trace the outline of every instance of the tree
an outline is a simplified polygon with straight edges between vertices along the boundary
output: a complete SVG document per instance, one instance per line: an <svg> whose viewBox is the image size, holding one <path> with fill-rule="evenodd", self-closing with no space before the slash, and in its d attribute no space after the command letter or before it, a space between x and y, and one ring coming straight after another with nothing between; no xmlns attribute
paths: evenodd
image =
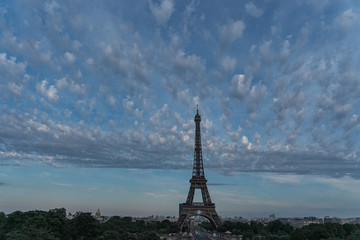
<svg viewBox="0 0 360 240"><path fill-rule="evenodd" d="M41 228L36 228L35 226L27 225L29 226L24 226L19 229L14 230L7 234L6 235L7 239L16 240L59 240L62 239L55 236L54 236L52 232L47 229L43 227Z"/></svg>
<svg viewBox="0 0 360 240"><path fill-rule="evenodd" d="M309 240L315 240L326 239L330 238L335 237L333 233L329 231L322 225L317 225L317 226L313 228L310 235Z"/></svg>
<svg viewBox="0 0 360 240"><path fill-rule="evenodd" d="M0 240L3 240L4 238L4 233L5 235L4 229L5 223L6 225L6 214L5 216L4 212L0 212Z"/></svg>
<svg viewBox="0 0 360 240"><path fill-rule="evenodd" d="M303 230L301 229L297 229L293 230L290 234L291 240L305 240L307 239L305 234Z"/></svg>
<svg viewBox="0 0 360 240"><path fill-rule="evenodd" d="M23 218L23 213L20 211L15 211L7 216L6 222L4 226L4 232L7 233L12 231L13 229L20 228L20 225L23 224L24 219Z"/></svg>
<svg viewBox="0 0 360 240"><path fill-rule="evenodd" d="M66 209L64 208L59 208L57 209L53 209L49 210L49 211L46 216L47 216L47 225L51 230L54 236L58 237L59 238L64 238L64 237L66 234L66 230L65 228L67 224L68 220L66 217Z"/></svg>
<svg viewBox="0 0 360 240"><path fill-rule="evenodd" d="M72 237L75 239L88 239L86 240L96 239L99 235L99 225L98 221L91 216L91 213L84 213L80 212L76 214L76 215L71 221L72 228L71 226L72 233Z"/></svg>
<svg viewBox="0 0 360 240"><path fill-rule="evenodd" d="M356 231L357 229L358 231L358 226L354 224L350 224L346 223L347 224L342 225L342 227L345 232L346 236L352 235L350 234Z"/></svg>
<svg viewBox="0 0 360 240"><path fill-rule="evenodd" d="M250 224L250 231L251 229L254 234L258 234L263 232L264 226L262 223L257 223L253 221L251 221Z"/></svg>
<svg viewBox="0 0 360 240"><path fill-rule="evenodd" d="M139 240L160 240L160 237L154 232L149 232L145 233L141 238L140 236Z"/></svg>
<svg viewBox="0 0 360 240"><path fill-rule="evenodd" d="M346 234L341 224L337 223L325 223L324 226L327 231L332 233L333 237L342 238L344 238Z"/></svg>
<svg viewBox="0 0 360 240"><path fill-rule="evenodd" d="M345 239L350 240L359 240L360 238L360 230L358 229L356 229Z"/></svg>
<svg viewBox="0 0 360 240"><path fill-rule="evenodd" d="M99 238L99 240L122 240L121 235L119 232L110 230L111 231L105 231Z"/></svg>
<svg viewBox="0 0 360 240"><path fill-rule="evenodd" d="M282 235L280 234L285 234L289 233L293 231L293 227L288 224L284 224L280 221L278 220L276 220L271 222L267 225L266 229L273 234L277 234Z"/></svg>

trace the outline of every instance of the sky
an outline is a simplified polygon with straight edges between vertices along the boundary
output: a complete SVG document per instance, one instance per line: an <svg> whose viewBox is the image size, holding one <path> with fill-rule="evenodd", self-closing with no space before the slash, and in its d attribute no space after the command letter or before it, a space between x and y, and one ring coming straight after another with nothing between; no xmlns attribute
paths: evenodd
<svg viewBox="0 0 360 240"><path fill-rule="evenodd" d="M0 211L7 213L38 209L45 210L64 207L70 212L87 211L94 213L99 208L103 215L138 216L161 215L178 216L178 204L186 200L192 169L196 105L202 118L201 126L204 166L210 194L220 216L264 217L272 214L285 217L315 216L360 217L360 48L360 2L349 0L307 0L297 1L275 0L206 0L148 0L128 1L104 0L100 1L64 0L16 0L0 2Z"/></svg>

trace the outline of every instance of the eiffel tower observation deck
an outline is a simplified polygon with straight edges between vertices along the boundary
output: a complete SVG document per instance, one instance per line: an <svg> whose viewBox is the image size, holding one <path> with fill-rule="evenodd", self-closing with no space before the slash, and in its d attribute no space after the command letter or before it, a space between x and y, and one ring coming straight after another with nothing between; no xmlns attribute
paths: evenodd
<svg viewBox="0 0 360 240"><path fill-rule="evenodd" d="M197 112L194 119L195 125L195 135L194 158L192 176L190 180L190 187L188 195L185 203L180 204L180 208L181 210L178 221L178 227L181 232L184 224L190 217L195 216L200 216L204 217L209 220L215 230L221 225L221 221L215 209L215 204L211 200L209 192L207 186L207 181L205 177L203 163L200 126L201 117L197 108ZM200 189L202 197L202 202L194 202L195 189Z"/></svg>

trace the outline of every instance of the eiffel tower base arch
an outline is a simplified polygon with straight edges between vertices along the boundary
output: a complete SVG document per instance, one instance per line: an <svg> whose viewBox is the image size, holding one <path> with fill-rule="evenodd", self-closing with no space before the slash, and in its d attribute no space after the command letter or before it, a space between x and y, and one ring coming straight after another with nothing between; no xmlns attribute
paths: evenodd
<svg viewBox="0 0 360 240"><path fill-rule="evenodd" d="M179 232L182 232L183 227L185 222L190 218L194 216L201 216L209 220L209 221L214 229L217 230L220 225L221 225L221 221L215 209L215 205L214 204L210 206L203 206L205 205L200 206L183 204L183 208L181 213L179 217L178 223Z"/></svg>

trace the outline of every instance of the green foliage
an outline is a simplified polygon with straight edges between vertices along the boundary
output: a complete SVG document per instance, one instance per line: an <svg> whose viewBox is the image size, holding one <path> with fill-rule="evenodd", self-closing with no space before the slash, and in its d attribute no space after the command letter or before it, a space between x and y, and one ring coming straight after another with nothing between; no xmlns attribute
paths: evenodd
<svg viewBox="0 0 360 240"><path fill-rule="evenodd" d="M290 233L291 240L305 240L307 239L305 234L303 230L301 229L296 229Z"/></svg>
<svg viewBox="0 0 360 240"><path fill-rule="evenodd" d="M15 239L56 240L60 240L64 234L65 230L64 226L65 226L67 220L66 217L66 209L55 209L48 212L42 211L31 211L23 213L24 212L17 211L8 215L5 219L5 221L2 225L0 235L2 239Z"/></svg>
<svg viewBox="0 0 360 240"><path fill-rule="evenodd" d="M4 233L4 228L6 221L6 215L2 212L0 212L0 240L6 239L5 238L5 237L3 233Z"/></svg>
<svg viewBox="0 0 360 240"><path fill-rule="evenodd" d="M341 225L337 223L311 224L300 229L293 229L293 227L288 224L283 224L281 221L277 220L269 223L265 227L263 224L254 222L247 223L229 222L227 221L223 223L219 229L220 232L224 232L229 231L236 235L243 235L243 239L258 239L275 240L279 239L286 240L330 240L350 239L351 240L360 239L360 229L359 225L351 224L347 224Z"/></svg>
<svg viewBox="0 0 360 240"><path fill-rule="evenodd" d="M61 238L55 236L50 230L43 227L39 228L31 227L25 227L23 226L19 229L17 229L7 234L6 235L6 239L17 240L60 240Z"/></svg>
<svg viewBox="0 0 360 240"><path fill-rule="evenodd" d="M306 237L310 240L329 239L344 239L346 234L345 229L344 231L343 226L337 223L327 223L323 224L311 224L302 228L303 232L304 232Z"/></svg>
<svg viewBox="0 0 360 240"><path fill-rule="evenodd" d="M142 236L137 239L139 240L160 240L160 238L157 234L156 232L148 232L146 233Z"/></svg>
<svg viewBox="0 0 360 240"><path fill-rule="evenodd" d="M232 222L226 221L219 227L218 231L221 232L231 231L232 232L237 231L235 230L242 232L250 230L251 232L253 232L252 229L250 229L250 225L246 223L236 222ZM253 228L257 229L258 228L254 225L257 223L253 222L252 227Z"/></svg>
<svg viewBox="0 0 360 240"><path fill-rule="evenodd" d="M350 236L352 233L356 232L360 229L359 226L360 225L354 224L346 224L342 225L342 227L345 232L346 237Z"/></svg>
<svg viewBox="0 0 360 240"><path fill-rule="evenodd" d="M264 225L261 223L259 223L252 221L250 223L250 231L251 229L254 234L259 234L263 232Z"/></svg>
<svg viewBox="0 0 360 240"><path fill-rule="evenodd" d="M91 216L91 213L84 213L80 212L75 215L75 216L71 221L70 227L68 228L72 233L72 238L75 239L83 239L90 240L95 239L99 236L100 232L99 225L100 223L95 219Z"/></svg>
<svg viewBox="0 0 360 240"><path fill-rule="evenodd" d="M12 213L7 216L3 213L0 213L0 240L60 240L117 240L125 240L129 237L136 237L136 239L152 239L156 240L160 239L157 233L165 234L172 233L176 233L178 230L176 223L166 220L159 222L132 221L132 217L120 217L116 216L111 218L105 223L100 223L89 213L78 212L73 219L69 220L66 217L66 210L62 208L60 209L53 209L49 211L33 211L25 212L17 211Z"/></svg>
<svg viewBox="0 0 360 240"><path fill-rule="evenodd" d="M360 238L360 231L358 227L357 229L356 229L352 232L350 234L346 239L349 240L359 240Z"/></svg>
<svg viewBox="0 0 360 240"><path fill-rule="evenodd" d="M119 240L123 239L121 234L117 231L108 230L110 231L106 231L97 239L102 240Z"/></svg>

